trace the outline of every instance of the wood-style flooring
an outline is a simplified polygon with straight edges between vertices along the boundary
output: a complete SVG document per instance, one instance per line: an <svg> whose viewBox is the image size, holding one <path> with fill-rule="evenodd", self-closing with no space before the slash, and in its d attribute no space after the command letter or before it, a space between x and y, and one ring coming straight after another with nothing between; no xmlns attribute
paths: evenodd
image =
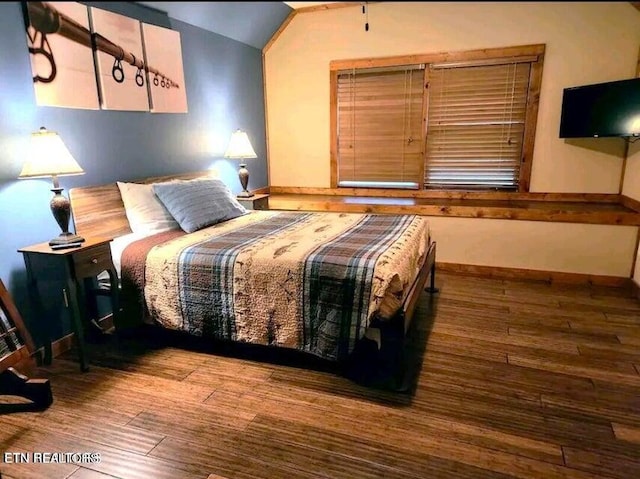
<svg viewBox="0 0 640 479"><path fill-rule="evenodd" d="M600 287L557 285L441 274L436 279L441 291L433 301L424 293L411 332L407 363L413 389L406 394L364 386L316 364L300 366L295 359L256 361L243 352L208 350L175 340L111 340L91 346L91 370L82 374L72 351L34 372L51 380L55 401L47 411L0 414L0 474L2 478L90 479L135 478L169 479L296 478L609 478L632 479L640 477L640 303L623 290ZM7 463L5 452L57 452L100 453L100 462L44 464Z"/></svg>

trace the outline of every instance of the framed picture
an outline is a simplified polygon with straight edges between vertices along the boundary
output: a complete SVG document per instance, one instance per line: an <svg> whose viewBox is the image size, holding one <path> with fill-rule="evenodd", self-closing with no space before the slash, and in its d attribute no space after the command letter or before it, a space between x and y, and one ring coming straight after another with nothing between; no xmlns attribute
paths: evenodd
<svg viewBox="0 0 640 479"><path fill-rule="evenodd" d="M90 7L92 23L92 30L95 36L97 73L100 92L101 108L111 110L140 111L149 111L149 95L147 89L143 49L140 22L131 18L94 7Z"/></svg>
<svg viewBox="0 0 640 479"><path fill-rule="evenodd" d="M179 32L158 26L143 23L142 28L145 52L148 72L151 107L151 111L155 113L188 113L186 88L185 86L180 35Z"/></svg>
<svg viewBox="0 0 640 479"><path fill-rule="evenodd" d="M24 2L27 30L27 41L30 57L36 101L36 105L98 110L99 106L98 94L95 77L95 70L89 26L88 10L86 6L76 2Z"/></svg>

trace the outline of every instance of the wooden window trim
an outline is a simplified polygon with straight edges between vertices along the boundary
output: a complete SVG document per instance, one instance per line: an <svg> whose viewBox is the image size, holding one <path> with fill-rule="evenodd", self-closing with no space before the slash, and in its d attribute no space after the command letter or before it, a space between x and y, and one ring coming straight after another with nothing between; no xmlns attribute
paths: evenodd
<svg viewBox="0 0 640 479"><path fill-rule="evenodd" d="M537 61L531 63L530 80L527 102L527 111L526 116L529 120L525 124L519 183L519 192L528 192L530 187L530 181L532 166L535 135L537 124L538 111L543 65L544 54L540 54Z"/></svg>
<svg viewBox="0 0 640 479"><path fill-rule="evenodd" d="M334 60L330 61L330 72L334 71L363 68L388 67L411 64L432 63L467 62L477 60L484 60L499 57L538 56L544 55L545 48L545 44L536 44L521 46L496 48L490 49L482 49L452 52L384 57L371 58L348 60Z"/></svg>
<svg viewBox="0 0 640 479"><path fill-rule="evenodd" d="M422 178L424 178L424 173L426 166L426 157L427 147L426 140L428 132L429 126L427 119L428 115L429 99L430 95L424 93L424 89L423 92L422 116L423 120L422 123L422 127L423 137L421 138L422 150L422 162L421 166ZM429 77L430 71L428 67L425 67L424 70L423 82L423 86L429 84ZM424 190L424 184L422 180L422 187L418 190Z"/></svg>
<svg viewBox="0 0 640 479"><path fill-rule="evenodd" d="M331 70L330 73L330 184L332 188L337 188L338 182L338 109L337 101L338 97L338 70Z"/></svg>
<svg viewBox="0 0 640 479"><path fill-rule="evenodd" d="M524 193L529 192L536 127L545 48L545 44L533 44L520 46L450 52L383 57L346 60L334 60L330 62L330 188L338 188L337 90L338 72L342 70L364 68L389 67L412 64L432 64L480 61L501 58L528 56L534 57L538 60L531 63L530 82L527 99L527 116L528 120L525 125L520 173L518 190L505 194ZM428 104L428 94L423 102L423 112L427 112ZM426 160L426 155L423 159L423 167ZM425 113L423 121L427 122ZM423 131L428 129L427 123ZM425 68L425 80L427 74Z"/></svg>

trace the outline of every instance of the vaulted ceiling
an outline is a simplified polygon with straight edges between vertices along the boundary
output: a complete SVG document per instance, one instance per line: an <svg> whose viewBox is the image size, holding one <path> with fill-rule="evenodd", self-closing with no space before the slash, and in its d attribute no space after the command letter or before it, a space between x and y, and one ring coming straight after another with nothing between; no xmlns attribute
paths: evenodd
<svg viewBox="0 0 640 479"><path fill-rule="evenodd" d="M359 5L366 2L213 2L188 2L142 1L138 3L166 13L171 17L181 21L233 39L260 49L264 47L293 10L301 11L316 8L326 4L341 4L326 6L330 8L352 4ZM635 8L640 11L640 2L630 2Z"/></svg>

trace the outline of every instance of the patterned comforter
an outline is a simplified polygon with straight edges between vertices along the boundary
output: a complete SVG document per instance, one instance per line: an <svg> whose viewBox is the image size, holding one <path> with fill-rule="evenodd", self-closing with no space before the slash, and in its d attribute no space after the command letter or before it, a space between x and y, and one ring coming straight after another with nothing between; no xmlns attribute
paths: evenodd
<svg viewBox="0 0 640 479"><path fill-rule="evenodd" d="M122 288L137 291L148 316L165 328L185 331L191 334L235 341L294 348L331 360L340 360L348 355L374 318L389 319L397 312L417 275L428 249L429 229L425 218L413 215L388 215L254 211L248 214L193 233L167 232L135 242L125 249L122 256Z"/></svg>

